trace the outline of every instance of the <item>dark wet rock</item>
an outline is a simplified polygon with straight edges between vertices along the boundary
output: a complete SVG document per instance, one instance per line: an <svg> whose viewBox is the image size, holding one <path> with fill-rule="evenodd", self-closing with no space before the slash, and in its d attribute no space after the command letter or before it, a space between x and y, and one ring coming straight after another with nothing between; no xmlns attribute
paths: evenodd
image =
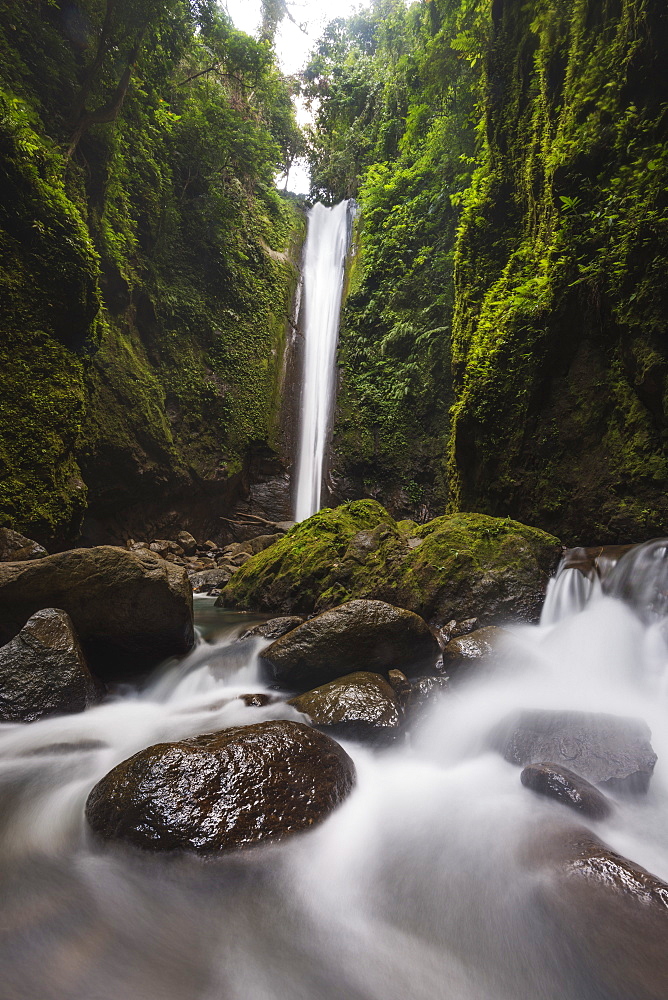
<svg viewBox="0 0 668 1000"><path fill-rule="evenodd" d="M430 628L420 617L409 611L378 601L356 600L327 611L305 622L274 642L262 654L264 662L268 664L275 680L286 687L302 691L346 675L363 666L373 672L385 674L396 667L407 674L419 674L432 670L439 653L438 644Z"/></svg>
<svg viewBox="0 0 668 1000"><path fill-rule="evenodd" d="M194 592L200 592L204 593L221 590L230 579L234 572L230 568L218 567L203 570L193 571L189 571L189 578Z"/></svg>
<svg viewBox="0 0 668 1000"><path fill-rule="evenodd" d="M411 718L415 718L428 708L448 690L449 682L445 677L427 676L421 676L411 680L411 689L407 707Z"/></svg>
<svg viewBox="0 0 668 1000"><path fill-rule="evenodd" d="M397 669L388 670L388 682L394 691L398 702L401 707L405 707L408 703L410 699L412 690L411 683L404 673Z"/></svg>
<svg viewBox="0 0 668 1000"><path fill-rule="evenodd" d="M472 617L459 622L454 622L449 638L453 639L470 634L479 628L479 619L475 617Z"/></svg>
<svg viewBox="0 0 668 1000"><path fill-rule="evenodd" d="M539 763L526 766L521 774L521 781L524 786L538 793L554 799L578 811L592 819L599 820L606 818L612 811L610 802L602 792L589 782L568 768L552 763Z"/></svg>
<svg viewBox="0 0 668 1000"><path fill-rule="evenodd" d="M28 562L0 563L0 635L5 641L16 635L32 614L45 607L58 607L70 614L92 671L105 677L127 676L150 669L166 657L187 652L194 642L192 592L185 569L168 562L149 550L130 552L123 548L99 546L88 549L75 549Z"/></svg>
<svg viewBox="0 0 668 1000"><path fill-rule="evenodd" d="M273 613L312 613L337 606L351 599L376 599L411 610L438 627L455 618L459 623L476 615L482 626L508 620L537 620L548 582L562 552L558 539L509 519L477 514L457 514L440 517L421 526L409 521L395 522L389 513L373 500L348 503L334 510L325 509L295 527L264 551L250 558L225 588L220 605Z"/></svg>
<svg viewBox="0 0 668 1000"><path fill-rule="evenodd" d="M239 700L243 701L247 707L265 707L270 704L276 703L279 699L275 696L263 692L261 693L239 695Z"/></svg>
<svg viewBox="0 0 668 1000"><path fill-rule="evenodd" d="M0 722L31 722L49 715L79 712L97 700L97 691L69 616L60 609L46 608L33 615L15 638L0 649Z"/></svg>
<svg viewBox="0 0 668 1000"><path fill-rule="evenodd" d="M47 555L47 551L38 543L9 528L0 527L0 562L13 561L23 561L41 558Z"/></svg>
<svg viewBox="0 0 668 1000"><path fill-rule="evenodd" d="M566 550L560 569L577 569L590 579L597 576L602 580L606 579L610 572L624 555L638 546L634 544L587 547L577 547Z"/></svg>
<svg viewBox="0 0 668 1000"><path fill-rule="evenodd" d="M607 846L583 827L532 839L532 863L551 877L539 879L536 892L541 910L551 924L554 935L568 951L569 963L579 978L580 996L613 1000L666 1000L668 993L668 884Z"/></svg>
<svg viewBox="0 0 668 1000"><path fill-rule="evenodd" d="M305 829L322 819L346 797L355 782L354 764L342 748L329 737L299 722L270 721L147 748L117 766L92 789L86 805L86 816L93 830L104 838L123 841L154 851L184 849L208 853L251 845Z"/></svg>
<svg viewBox="0 0 668 1000"><path fill-rule="evenodd" d="M326 729L333 735L343 738L366 740L376 740L380 738L396 738L401 728L402 714L395 692L388 682L379 674L360 671L340 678L292 699L289 703L309 717L315 726Z"/></svg>
<svg viewBox="0 0 668 1000"><path fill-rule="evenodd" d="M596 713L569 711L532 710L515 713L498 726L492 735L492 742L506 760L520 766L547 761L570 768L577 768L577 773L587 780L619 792L646 792L657 759L650 742L651 731L643 720Z"/></svg>
<svg viewBox="0 0 668 1000"><path fill-rule="evenodd" d="M481 660L488 660L500 654L507 633L501 628L494 626L488 626L450 640L442 649L443 662L446 672L459 675L465 672Z"/></svg>
<svg viewBox="0 0 668 1000"><path fill-rule="evenodd" d="M271 619L245 631L239 636L239 640L243 640L251 637L259 637L274 640L279 638L296 628L304 622L304 618L300 616L285 616Z"/></svg>
<svg viewBox="0 0 668 1000"><path fill-rule="evenodd" d="M177 534L176 540L187 556L192 556L196 553L197 547L197 543L195 538L190 532L183 530Z"/></svg>

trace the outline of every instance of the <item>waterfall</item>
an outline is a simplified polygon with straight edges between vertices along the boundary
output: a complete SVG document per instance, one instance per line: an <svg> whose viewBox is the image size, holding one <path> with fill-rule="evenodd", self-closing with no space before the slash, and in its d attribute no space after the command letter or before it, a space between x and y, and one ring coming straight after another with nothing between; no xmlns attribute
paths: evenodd
<svg viewBox="0 0 668 1000"><path fill-rule="evenodd" d="M335 361L343 287L345 262L350 238L350 201L344 201L331 209L317 203L309 213L307 238L304 252L302 308L303 312L304 354L302 393L300 415L300 436L297 467L295 516L297 521L305 519L320 509L325 450L331 423L335 392Z"/></svg>

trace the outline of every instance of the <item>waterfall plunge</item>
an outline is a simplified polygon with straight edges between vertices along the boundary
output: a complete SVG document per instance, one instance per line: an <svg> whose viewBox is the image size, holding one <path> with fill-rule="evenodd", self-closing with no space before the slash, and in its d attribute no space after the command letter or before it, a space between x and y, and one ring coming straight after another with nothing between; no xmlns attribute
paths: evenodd
<svg viewBox="0 0 668 1000"><path fill-rule="evenodd" d="M350 201L344 201L331 209L317 203L310 211L303 269L303 328L305 341L297 477L295 517L298 522L305 519L320 509L325 449L331 422L335 391L335 362L346 257L350 238Z"/></svg>

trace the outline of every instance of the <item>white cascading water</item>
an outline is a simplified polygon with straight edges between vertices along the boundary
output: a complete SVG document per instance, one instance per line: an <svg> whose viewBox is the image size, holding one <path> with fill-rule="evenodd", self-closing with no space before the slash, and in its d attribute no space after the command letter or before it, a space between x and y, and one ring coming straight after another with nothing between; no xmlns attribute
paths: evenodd
<svg viewBox="0 0 668 1000"><path fill-rule="evenodd" d="M310 210L303 266L302 326L304 338L304 356L296 488L295 517L298 522L320 510L325 454L332 417L336 387L336 354L346 258L350 239L350 201L344 201L330 209L318 203Z"/></svg>
<svg viewBox="0 0 668 1000"><path fill-rule="evenodd" d="M201 642L187 658L165 664L142 692L128 688L111 700L82 714L0 727L0 879L1 886L0 995L7 1000L413 1000L639 1000L608 986L580 982L568 949L536 900L545 879L527 864L527 848L572 822L588 826L614 849L668 880L668 647L667 642L668 542L644 545L625 556L587 600L566 574L551 586L567 594L553 604L549 624L510 628L507 658L455 685L428 713L408 744L385 750L345 744L357 767L358 783L351 795L326 821L279 844L205 860L191 855L159 856L97 842L85 827L84 804L91 787L114 765L146 745L270 718L303 718L284 702L248 708L238 695L268 689L257 662L261 640L233 641L248 616L226 617L207 598L198 601ZM489 731L510 711L520 708L580 709L643 718L649 723L658 760L648 795L616 800L611 818L594 822L522 787L517 769L489 747Z"/></svg>

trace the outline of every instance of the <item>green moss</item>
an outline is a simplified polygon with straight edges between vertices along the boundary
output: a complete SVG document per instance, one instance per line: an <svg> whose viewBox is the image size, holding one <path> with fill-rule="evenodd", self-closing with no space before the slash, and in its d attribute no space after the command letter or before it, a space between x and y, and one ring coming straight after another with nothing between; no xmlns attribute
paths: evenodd
<svg viewBox="0 0 668 1000"><path fill-rule="evenodd" d="M302 523L269 548L248 560L227 586L218 603L255 610L306 613L323 610L354 598L380 599L414 611L437 623L474 616L486 621L535 617L547 582L561 551L558 539L509 519L499 519L477 514L461 514L441 517L419 527L412 521L397 522L375 501L356 501L332 510L325 510Z"/></svg>
<svg viewBox="0 0 668 1000"><path fill-rule="evenodd" d="M305 218L297 200L279 196L271 182L281 158L279 143L293 127L286 86L273 69L269 50L233 30L220 16L196 27L187 3L156 12L134 78L117 121L86 130L72 156L70 114L82 77L82 56L52 4L27 5L0 14L0 48L4 89L0 91L0 180L4 189L0 217L0 358L6 405L0 421L0 455L3 465L0 518L45 540L73 540L87 504L96 516L122 516L124 507L145 500L168 508L174 491L221 489L241 472L253 447L278 445L277 415L286 340ZM252 74L253 86L238 92L222 78L210 83L204 75L182 88L182 77L204 57L209 61L211 47L222 46L220 59L234 58L236 75ZM89 96L91 106L106 100L118 68L105 65ZM96 11L84 3L89 47L100 27ZM120 20L118 58L122 63L125 29Z"/></svg>
<svg viewBox="0 0 668 1000"><path fill-rule="evenodd" d="M668 258L667 202L668 158L665 153L666 95L649 83L654 58L651 36L658 30L657 5L649 0L624 0L593 15L590 4L558 5L541 1L522 7L507 5L495 25L487 70L488 93L481 164L466 195L455 260L456 302L453 330L453 366L457 381L450 455L451 507L472 506L498 514L509 511L578 540L629 540L663 528L668 512L665 494L666 455L661 434L665 419L661 393L667 370L665 349L666 307L664 273Z"/></svg>

